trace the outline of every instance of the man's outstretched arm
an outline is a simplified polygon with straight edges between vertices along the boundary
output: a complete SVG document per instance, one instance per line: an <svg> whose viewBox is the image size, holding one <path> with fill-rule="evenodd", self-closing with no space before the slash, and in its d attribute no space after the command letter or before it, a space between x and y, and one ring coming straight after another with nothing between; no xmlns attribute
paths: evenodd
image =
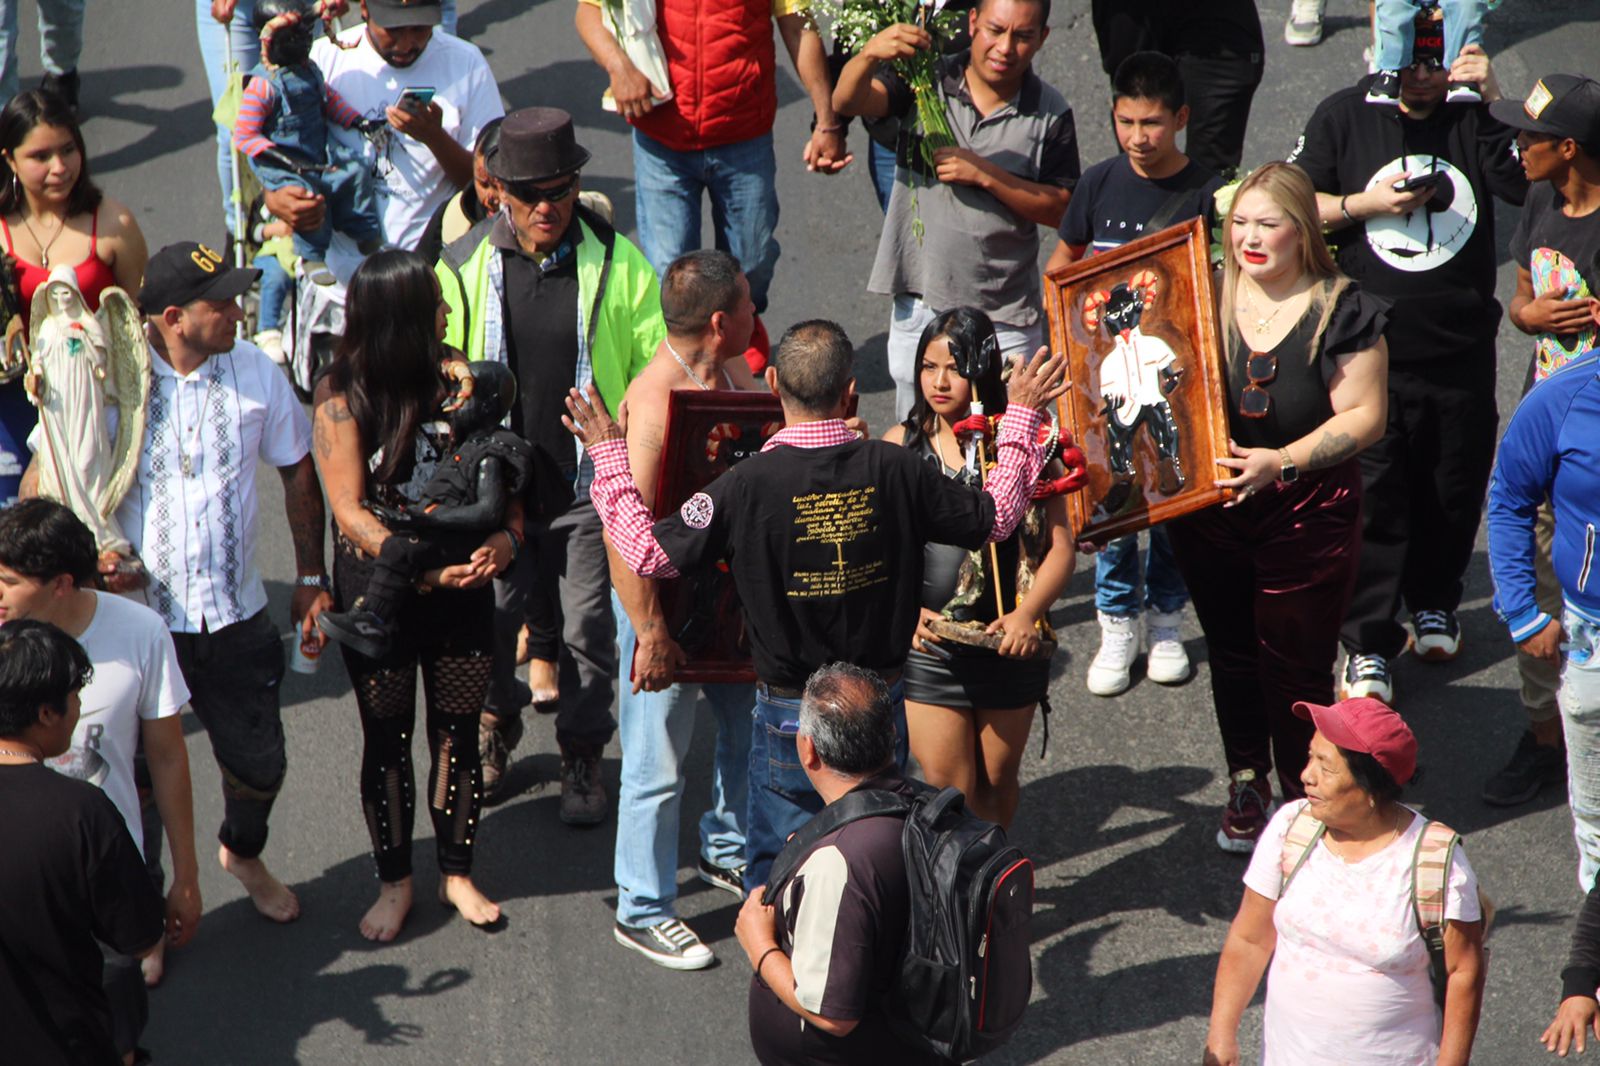
<svg viewBox="0 0 1600 1066"><path fill-rule="evenodd" d="M594 386L590 384L587 396L573 388L566 401L569 414L563 417L563 424L582 442L596 470L589 494L615 549L632 574L649 578L672 578L680 574L653 534L651 513L635 483L630 468L625 437L626 404L619 409L620 420L612 420Z"/></svg>

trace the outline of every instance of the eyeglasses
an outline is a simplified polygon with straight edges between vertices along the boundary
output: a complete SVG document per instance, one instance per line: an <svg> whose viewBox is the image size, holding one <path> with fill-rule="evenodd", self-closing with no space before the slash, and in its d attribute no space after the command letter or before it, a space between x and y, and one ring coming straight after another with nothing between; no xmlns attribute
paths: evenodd
<svg viewBox="0 0 1600 1066"><path fill-rule="evenodd" d="M1239 410L1243 417L1257 419L1266 417L1271 405L1271 394L1263 387L1275 380L1278 369L1278 357L1273 353L1252 353L1247 364L1248 382L1240 397Z"/></svg>
<svg viewBox="0 0 1600 1066"><path fill-rule="evenodd" d="M520 201L533 207L542 202L555 204L564 201L577 189L579 177L575 176L559 187L540 187L530 182L502 182L502 186L507 194Z"/></svg>

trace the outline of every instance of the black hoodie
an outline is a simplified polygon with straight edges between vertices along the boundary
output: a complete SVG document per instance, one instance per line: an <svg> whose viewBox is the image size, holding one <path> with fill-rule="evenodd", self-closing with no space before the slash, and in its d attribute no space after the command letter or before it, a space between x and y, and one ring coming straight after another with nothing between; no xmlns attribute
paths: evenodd
<svg viewBox="0 0 1600 1066"><path fill-rule="evenodd" d="M1367 190L1379 175L1439 167L1450 175L1423 209L1404 216L1381 216L1331 232L1342 270L1361 283L1363 290L1393 303L1387 334L1391 361L1399 363L1449 357L1467 350L1491 350L1501 310L1494 298L1496 275L1493 196L1520 206L1529 187L1513 148L1515 131L1489 116L1487 106L1442 103L1426 119L1404 115L1399 108L1366 103L1364 96L1372 77L1328 97L1315 111L1289 160L1306 170L1318 191L1342 196Z"/></svg>

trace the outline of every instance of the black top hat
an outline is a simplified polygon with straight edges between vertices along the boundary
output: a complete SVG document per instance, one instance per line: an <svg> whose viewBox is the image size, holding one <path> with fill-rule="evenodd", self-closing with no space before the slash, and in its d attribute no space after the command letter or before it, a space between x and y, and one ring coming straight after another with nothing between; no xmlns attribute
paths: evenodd
<svg viewBox="0 0 1600 1066"><path fill-rule="evenodd" d="M571 116L565 110L545 107L534 107L514 111L501 122L499 146L485 161L490 176L503 181L520 182L547 181L577 172L590 160L592 154L576 143Z"/></svg>
<svg viewBox="0 0 1600 1066"><path fill-rule="evenodd" d="M1600 153L1600 84L1593 79L1578 75L1555 73L1539 80L1524 101L1501 100L1490 103L1490 111L1494 118L1514 128L1557 137L1574 139L1588 154Z"/></svg>

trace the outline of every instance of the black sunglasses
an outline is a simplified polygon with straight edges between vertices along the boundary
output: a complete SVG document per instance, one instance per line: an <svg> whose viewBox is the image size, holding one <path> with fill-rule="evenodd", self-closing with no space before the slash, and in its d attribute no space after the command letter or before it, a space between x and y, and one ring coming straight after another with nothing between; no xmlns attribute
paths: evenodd
<svg viewBox="0 0 1600 1066"><path fill-rule="evenodd" d="M1277 355L1269 353L1252 353L1247 364L1248 382L1240 397L1239 411L1242 416L1255 419L1264 418L1270 409L1271 395L1264 387L1275 379L1278 368Z"/></svg>
<svg viewBox="0 0 1600 1066"><path fill-rule="evenodd" d="M567 199L577 188L579 178L575 175L563 185L554 188L538 186L531 182L501 181L502 186L507 194L524 203L531 205L536 205L542 202L559 203Z"/></svg>

